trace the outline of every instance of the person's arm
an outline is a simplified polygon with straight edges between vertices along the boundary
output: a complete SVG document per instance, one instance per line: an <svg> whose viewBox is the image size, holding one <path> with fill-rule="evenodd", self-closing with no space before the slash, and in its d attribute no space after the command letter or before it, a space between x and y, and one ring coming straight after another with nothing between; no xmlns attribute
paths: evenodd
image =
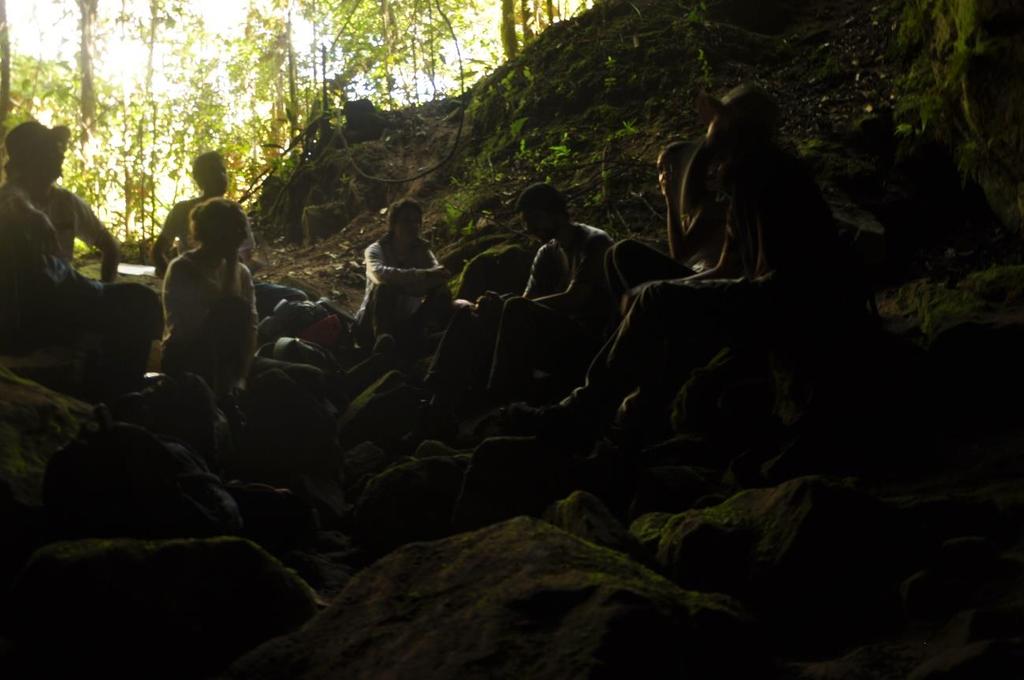
<svg viewBox="0 0 1024 680"><path fill-rule="evenodd" d="M564 292L535 298L535 302L567 315L572 316L584 312L586 306L593 300L593 296L601 293L605 283L604 260L610 242L592 241L593 245L589 247L578 267L574 277Z"/></svg>
<svg viewBox="0 0 1024 680"><path fill-rule="evenodd" d="M174 245L174 240L180 236L182 222L187 223L187 215L183 215L182 203L174 205L166 218L158 236L151 249L151 255L155 268L156 275L161 278L166 274L168 265L171 259L169 254Z"/></svg>
<svg viewBox="0 0 1024 680"><path fill-rule="evenodd" d="M251 274L245 265L241 265L241 293L249 304L250 310L249 321L245 330L244 338L240 348L239 367L239 376L237 376L237 383L239 387L243 387L248 376L250 368L258 346L257 333L258 315L255 294L255 289Z"/></svg>
<svg viewBox="0 0 1024 680"><path fill-rule="evenodd" d="M204 321L207 310L203 292L198 282L194 266L184 258L179 258L170 264L163 282L163 303L165 311L165 323L173 338L180 340L190 340L198 333Z"/></svg>
<svg viewBox="0 0 1024 680"><path fill-rule="evenodd" d="M448 277L447 271L438 264L428 268L402 268L390 266L385 263L383 250L379 243L374 243L367 248L364 255L367 278L374 283L380 285L392 285L404 289L411 295L416 295L429 290L446 281ZM432 261L436 263L436 259L431 255Z"/></svg>
<svg viewBox="0 0 1024 680"><path fill-rule="evenodd" d="M563 251L553 242L548 242L539 248L533 260L528 281L522 296L528 299L536 299L554 294L553 291L564 285L567 268Z"/></svg>
<svg viewBox="0 0 1024 680"><path fill-rule="evenodd" d="M677 191L677 181L674 163L669 162L659 174L660 188L666 203L666 231L670 257L677 261L681 261L685 258L684 241L685 229L683 223L681 200L681 192Z"/></svg>
<svg viewBox="0 0 1024 680"><path fill-rule="evenodd" d="M535 298L534 301L549 308L569 316L579 313L595 292L594 287L590 284L574 282L564 291L556 294Z"/></svg>
<svg viewBox="0 0 1024 680"><path fill-rule="evenodd" d="M108 283L116 280L117 276L117 270L120 259L119 245L111 233L104 229L102 236L98 237L96 245L102 253L101 280Z"/></svg>
<svg viewBox="0 0 1024 680"><path fill-rule="evenodd" d="M102 255L101 278L102 282L113 282L117 276L117 268L120 258L119 245L112 235L104 226L89 206L80 198L70 193L70 197L75 213L75 235L87 243L99 249Z"/></svg>
<svg viewBox="0 0 1024 680"><path fill-rule="evenodd" d="M702 240L703 232L695 234L695 229L707 224L707 220L701 220L704 205L707 200L707 190L706 183L711 161L711 154L706 145L702 142L684 167L680 169L671 164L665 168L662 190L666 198L668 242L670 255L675 261L683 262L694 254L695 246ZM675 176L678 171L682 177Z"/></svg>
<svg viewBox="0 0 1024 680"><path fill-rule="evenodd" d="M692 281L708 279L739 277L743 273L740 259L736 256L732 244L733 238L731 230L727 229L719 258L715 266L683 279Z"/></svg>
<svg viewBox="0 0 1024 680"><path fill-rule="evenodd" d="M239 260L253 273L265 267L264 263L256 259L256 245L255 238L250 226L247 222L246 229L247 236L239 247Z"/></svg>

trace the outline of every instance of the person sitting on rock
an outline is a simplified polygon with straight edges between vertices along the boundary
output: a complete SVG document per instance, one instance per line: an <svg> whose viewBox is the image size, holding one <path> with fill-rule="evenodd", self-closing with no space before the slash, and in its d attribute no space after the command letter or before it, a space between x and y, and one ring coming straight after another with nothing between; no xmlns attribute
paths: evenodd
<svg viewBox="0 0 1024 680"><path fill-rule="evenodd" d="M164 277L169 262L174 256L184 254L194 247L190 237L189 217L194 207L211 198L223 197L228 190L228 173L223 157L218 152L212 151L201 154L193 161L192 176L201 192L201 196L177 202L171 209L158 236L151 249L151 255L158 277ZM260 319L268 317L280 300L307 300L307 295L298 289L273 283L260 282L254 285ZM254 259L255 241L251 228L247 228L247 234L239 249L239 257L252 273L261 265Z"/></svg>
<svg viewBox="0 0 1024 680"><path fill-rule="evenodd" d="M657 162L659 188L665 200L666 210L668 255L635 240L619 241L608 250L605 263L610 292L614 300L621 301L631 289L650 281L683 278L714 266L720 253L725 231L725 212L723 207L712 198L708 183L710 154L703 139L697 142L675 142L665 147L659 155Z"/></svg>
<svg viewBox="0 0 1024 680"><path fill-rule="evenodd" d="M544 242L535 256L525 293L503 300L494 293L484 293L475 305L457 308L431 363L426 382L436 394L435 402L449 408L459 392L484 382L492 398L537 397L534 369L548 370L564 378L585 369L585 360L599 344L608 322L611 304L603 268L605 255L612 241L606 232L571 220L564 196L550 184L537 183L522 191L515 208L522 214L528 234Z"/></svg>
<svg viewBox="0 0 1024 680"><path fill-rule="evenodd" d="M55 183L62 175L63 163L71 131L65 126L49 128L36 121L29 121L18 125L8 132L5 141L8 157L6 168L8 178L4 190L18 189L25 195L32 206L46 214L56 232L57 246L56 255L67 263L72 263L75 238L99 249L102 254L101 277L102 282L112 282L116 279L120 253L118 243L106 229L90 207L80 197Z"/></svg>
<svg viewBox="0 0 1024 680"><path fill-rule="evenodd" d="M198 246L173 260L168 267L163 288L163 297L167 328L164 342L163 371L172 376L191 372L203 377L218 396L228 395L243 386L256 346L256 327L257 315L254 288L249 270L238 258L238 249L248 233L247 217L238 203L222 198L211 198L197 205L191 212L191 236Z"/></svg>
<svg viewBox="0 0 1024 680"><path fill-rule="evenodd" d="M80 396L91 399L109 399L139 388L155 341L159 339L163 328L163 315L157 294L143 285L135 283L103 283L80 274L60 255L59 234L47 214L37 209L26 194L17 188L7 187L0 193L0 269L4 278L0 308L0 351L21 353L52 345L75 345L83 335L92 335L100 339L98 356L87 364Z"/></svg>
<svg viewBox="0 0 1024 680"><path fill-rule="evenodd" d="M365 298L355 315L354 335L360 346L369 350L382 335L392 335L403 353L411 356L419 349L429 329L443 326L451 312L451 296L446 284L451 275L438 261L427 242L420 237L422 222L422 208L415 200L405 199L390 205L388 216L388 231L386 235L366 248L364 255L366 274Z"/></svg>
<svg viewBox="0 0 1024 680"><path fill-rule="evenodd" d="M593 423L605 423L618 406L623 422L667 422L664 409L693 369L704 364L724 345L774 348L811 348L837 336L834 331L856 315L862 299L843 268L834 219L808 169L773 140L778 111L773 101L757 88L745 85L731 91L721 100L702 94L697 105L708 127L704 143L708 161L718 165L722 190L730 197L725 240L716 266L695 275L673 280L650 282L628 292L632 302L621 324L592 361L584 384L557 405L536 410L521 403L508 410L511 429L526 432L595 431Z"/></svg>

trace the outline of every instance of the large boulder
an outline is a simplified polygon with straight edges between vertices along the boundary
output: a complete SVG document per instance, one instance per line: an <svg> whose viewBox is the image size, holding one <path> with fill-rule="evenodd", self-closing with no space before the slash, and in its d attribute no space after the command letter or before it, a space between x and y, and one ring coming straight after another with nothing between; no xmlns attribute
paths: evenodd
<svg viewBox="0 0 1024 680"><path fill-rule="evenodd" d="M236 662L226 676L254 680L287 677L299 680L336 677L340 671L350 678L632 677L640 667L650 677L749 677L759 660L746 617L737 603L723 595L686 592L618 553L593 545L541 521L521 517L480 530L433 542L406 545L356 575L328 609L297 633L271 641Z"/></svg>
<svg viewBox="0 0 1024 680"><path fill-rule="evenodd" d="M83 425L92 422L92 406L17 376L6 368L0 366L0 587L9 582L40 541L45 532L45 515L43 509L43 485L46 467L54 454L75 438Z"/></svg>
<svg viewBox="0 0 1024 680"><path fill-rule="evenodd" d="M450 457L430 457L411 460L391 467L370 479L363 490L356 507L355 527L365 544L375 551L384 552L406 543L419 540L431 540L445 536L451 531L452 513L462 485L463 471L461 466Z"/></svg>
<svg viewBox="0 0 1024 680"><path fill-rule="evenodd" d="M930 407L939 411L930 418L951 425L963 420L970 426L975 416L984 418L1016 416L1014 402L1004 397L1008 390L1012 392L1024 377L1024 372L1018 359L1019 349L1024 339L1024 265L994 266L971 273L951 287L925 280L914 281L904 286L884 301L882 310L891 316L901 316L920 329L919 341L927 350Z"/></svg>
<svg viewBox="0 0 1024 680"><path fill-rule="evenodd" d="M236 502L209 468L204 458L178 441L160 438L135 424L115 423L87 433L54 455L47 467L44 483L44 502L53 528L61 537L87 537L126 536L141 538L199 537L238 533L243 525Z"/></svg>
<svg viewBox="0 0 1024 680"><path fill-rule="evenodd" d="M9 635L18 642L26 669L31 668L33 675L51 677L59 673L97 673L106 677L192 677L215 672L240 654L273 637L293 631L316 613L315 594L301 579L256 545L237 537L198 540L144 541L125 539L54 543L36 552L15 585L4 625Z"/></svg>
<svg viewBox="0 0 1024 680"><path fill-rule="evenodd" d="M645 560L647 556L638 542L604 505L599 498L588 492L577 490L564 499L553 504L545 511L544 519L556 526L572 534L598 545L618 551L640 560Z"/></svg>
<svg viewBox="0 0 1024 680"><path fill-rule="evenodd" d="M53 454L74 439L82 425L92 420L92 406L17 376L6 368L0 366L0 498L7 498L27 506L41 507L43 483L46 466Z"/></svg>
<svg viewBox="0 0 1024 680"><path fill-rule="evenodd" d="M371 441L387 449L415 430L419 419L421 403L428 395L422 390L409 385L404 375L397 371L390 371L375 382L354 398L338 424L339 438L344 446L353 446L366 441Z"/></svg>
<svg viewBox="0 0 1024 680"><path fill-rule="evenodd" d="M748 441L762 439L764 432L770 432L773 425L775 396L773 377L767 361L760 354L746 355L730 349L723 349L704 366L694 370L685 384L681 388L672 406L672 424L677 433L705 435L715 442L718 448L730 451L741 450Z"/></svg>
<svg viewBox="0 0 1024 680"><path fill-rule="evenodd" d="M461 530L473 529L520 515L540 516L550 504L572 491L571 462L566 452L553 448L534 437L496 437L485 440L474 450L454 513L454 526Z"/></svg>
<svg viewBox="0 0 1024 680"><path fill-rule="evenodd" d="M833 640L845 633L856 634L879 628L880 621L893 621L898 614L897 583L910 569L889 512L875 499L823 478L805 476L774 488L744 490L720 505L676 515L663 524L656 558L660 568L684 588L730 593L745 599L759 615L776 624L776 630L799 633L804 643L826 633Z"/></svg>
<svg viewBox="0 0 1024 680"><path fill-rule="evenodd" d="M499 293L520 294L525 290L533 260L534 253L519 245L512 243L505 243L491 247L469 260L460 274L449 283L455 298L474 300L485 291L492 291Z"/></svg>

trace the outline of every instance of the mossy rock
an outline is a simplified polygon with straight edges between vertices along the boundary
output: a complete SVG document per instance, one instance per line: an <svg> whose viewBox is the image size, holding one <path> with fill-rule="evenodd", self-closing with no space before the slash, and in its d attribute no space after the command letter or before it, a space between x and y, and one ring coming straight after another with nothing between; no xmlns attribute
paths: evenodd
<svg viewBox="0 0 1024 680"><path fill-rule="evenodd" d="M267 643L234 663L227 678L289 677L298 680L334 677L341 668L348 677L467 678L515 677L544 678L587 677L630 677L641 662L646 675L654 677L755 677L765 672L747 617L738 603L723 595L686 592L618 552L602 548L538 520L520 517L475 532L456 535L439 541L406 545L357 574L326 611L296 633Z"/></svg>
<svg viewBox="0 0 1024 680"><path fill-rule="evenodd" d="M485 234L461 240L438 252L438 258L442 265L451 272L461 275L467 262L481 253L493 247L497 247L507 244L512 240L508 234ZM457 286L453 286L452 291L457 293Z"/></svg>
<svg viewBox="0 0 1024 680"><path fill-rule="evenodd" d="M909 560L905 542L894 527L892 514L874 499L823 477L803 477L772 488L744 490L717 506L677 514L664 522L657 551L657 565L684 588L729 593L750 602L758 616L777 625L777 629L799 634L809 640L822 633L822 625L838 627L827 634L833 639L842 632L837 628L856 629L874 618L894 615L896 582L904 576ZM644 531L648 545L653 529L638 525L633 533Z"/></svg>
<svg viewBox="0 0 1024 680"><path fill-rule="evenodd" d="M1009 227L1024 228L1024 5L998 0L914 0L905 4L900 22L899 43L912 62L901 83L901 125L898 129L911 138L936 139L953 152L963 173L978 180L994 210Z"/></svg>
<svg viewBox="0 0 1024 680"><path fill-rule="evenodd" d="M271 638L295 630L316 613L315 594L304 581L255 544L239 538L225 537L201 540L140 541L127 539L74 541L51 544L37 551L16 583L5 623L36 674L49 676L47 671L95 672L108 678L140 674L156 677L192 677L216 672L238 655Z"/></svg>
<svg viewBox="0 0 1024 680"><path fill-rule="evenodd" d="M436 457L440 457L453 458L462 454L468 453L467 451L456 449L440 441L434 440L425 440L419 444L412 456L413 458L422 459Z"/></svg>
<svg viewBox="0 0 1024 680"><path fill-rule="evenodd" d="M1024 309L1024 265L1000 265L968 275L953 287L922 279L914 281L900 288L881 305L882 311L889 316L909 316L916 318L925 339L929 342L942 332L963 323L973 323L981 321L988 315L1011 309Z"/></svg>
<svg viewBox="0 0 1024 680"><path fill-rule="evenodd" d="M671 417L674 430L678 433L705 434L714 440L737 439L737 433L753 433L759 424L764 426L773 414L774 390L767 362L759 355L746 355L725 347L706 366L695 369L680 390L673 404Z"/></svg>
<svg viewBox="0 0 1024 680"><path fill-rule="evenodd" d="M74 439L82 426L92 420L92 406L18 376L0 365L0 487L5 487L6 491L0 490L0 496L7 494L16 502L31 507L41 507L43 482L46 466L53 454Z"/></svg>
<svg viewBox="0 0 1024 680"><path fill-rule="evenodd" d="M338 424L339 438L343 446L352 446L367 441L371 441L386 448L412 431L418 422L420 403L427 395L421 390L410 386L401 372L391 370L354 398Z"/></svg>
<svg viewBox="0 0 1024 680"><path fill-rule="evenodd" d="M589 492L576 490L566 498L551 505L544 514L544 519L556 526L570 533L597 545L619 551L636 559L645 560L645 554L637 541L597 497Z"/></svg>
<svg viewBox="0 0 1024 680"><path fill-rule="evenodd" d="M475 529L519 515L540 516L550 504L573 491L570 457L565 451L555 449L533 437L494 437L484 441L475 449L466 473L454 515L454 526L461 530Z"/></svg>
<svg viewBox="0 0 1024 680"><path fill-rule="evenodd" d="M671 513L655 512L639 516L629 525L629 532L652 556L656 554L665 527L675 515Z"/></svg>
<svg viewBox="0 0 1024 680"><path fill-rule="evenodd" d="M521 294L525 289L528 281L534 253L515 243L504 243L489 248L468 261L460 274L452 279L449 284L454 297L473 301L485 291L491 291L501 294Z"/></svg>
<svg viewBox="0 0 1024 680"><path fill-rule="evenodd" d="M445 536L451 532L453 510L463 482L463 467L451 458L436 456L411 460L391 467L370 479L363 490L356 507L355 527L363 542L375 551L382 553L412 541L431 540Z"/></svg>

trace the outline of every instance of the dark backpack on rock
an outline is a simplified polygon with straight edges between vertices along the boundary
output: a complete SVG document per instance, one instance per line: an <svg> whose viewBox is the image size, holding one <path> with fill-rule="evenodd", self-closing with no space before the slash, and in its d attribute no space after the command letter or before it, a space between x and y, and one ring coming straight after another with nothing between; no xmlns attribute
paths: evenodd
<svg viewBox="0 0 1024 680"><path fill-rule="evenodd" d="M194 451L202 455L208 468L212 471L218 471L222 459L229 456L233 446L231 428L225 414L220 410L213 392L202 378L194 374L187 373L177 378L163 376L158 381L141 391L127 394L112 403L110 407L114 420L138 425L156 434L184 442Z"/></svg>
<svg viewBox="0 0 1024 680"><path fill-rule="evenodd" d="M54 455L47 467L44 482L44 504L55 527L61 534L71 536L118 536L148 538L197 537L239 533L242 528L242 519L236 502L225 490L220 478L210 472L204 459L180 442L158 436L139 426L123 423L109 423L94 432L88 432Z"/></svg>

